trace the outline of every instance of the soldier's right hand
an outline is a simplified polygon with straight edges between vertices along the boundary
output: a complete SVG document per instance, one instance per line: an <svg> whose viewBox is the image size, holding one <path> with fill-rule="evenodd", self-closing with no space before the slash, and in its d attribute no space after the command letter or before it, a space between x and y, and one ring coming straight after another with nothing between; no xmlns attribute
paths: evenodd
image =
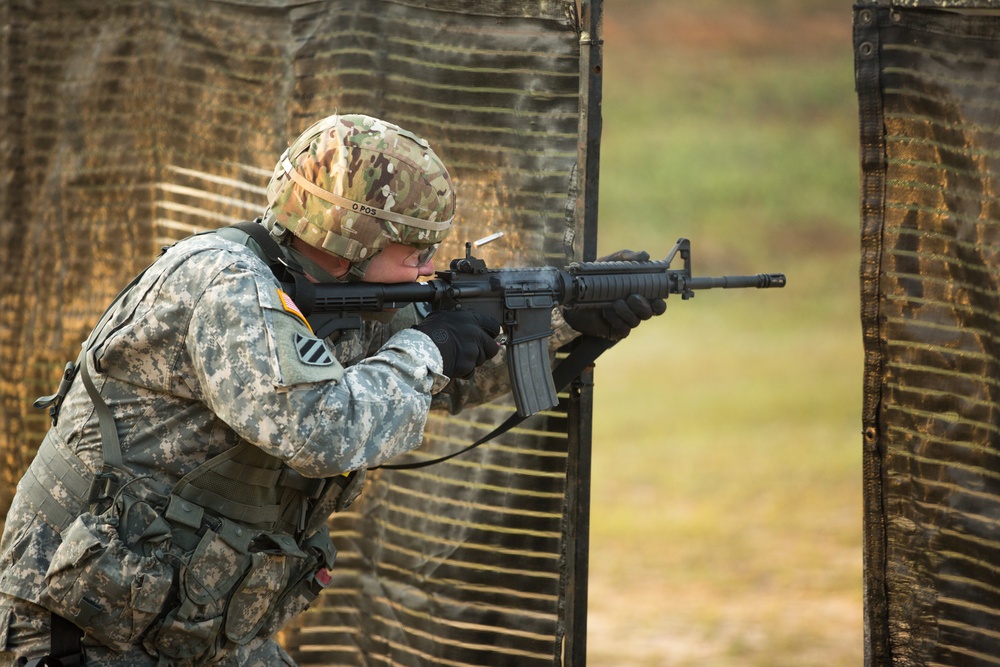
<svg viewBox="0 0 1000 667"><path fill-rule="evenodd" d="M422 321L412 327L429 336L441 352L444 363L443 374L452 378L462 378L470 376L479 365L492 358L499 352L500 346L496 339L501 329L500 323L490 316L470 311L433 311Z"/></svg>

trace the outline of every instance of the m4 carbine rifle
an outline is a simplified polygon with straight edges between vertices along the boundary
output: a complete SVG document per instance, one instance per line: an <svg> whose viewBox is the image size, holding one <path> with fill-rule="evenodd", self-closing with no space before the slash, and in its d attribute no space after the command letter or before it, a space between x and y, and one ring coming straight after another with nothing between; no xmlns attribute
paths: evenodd
<svg viewBox="0 0 1000 667"><path fill-rule="evenodd" d="M525 417L557 405L557 393L550 366L548 339L552 332L551 311L557 304L567 308L602 308L635 293L654 300L676 294L685 300L692 298L697 290L717 288L760 288L783 287L786 281L784 274L759 274L748 276L692 277L690 241L681 237L663 261L620 261L573 263L563 269L554 267L489 269L484 261L472 255L472 243L466 243L466 257L452 260L449 270L436 272L436 278L425 282L389 284L359 282L315 285L315 298L308 318L317 336L323 338L337 330L361 327L361 313L399 308L409 303L427 303L432 310L468 310L491 316L501 323L512 390L518 414ZM671 263L678 254L683 261L683 268L671 269Z"/></svg>

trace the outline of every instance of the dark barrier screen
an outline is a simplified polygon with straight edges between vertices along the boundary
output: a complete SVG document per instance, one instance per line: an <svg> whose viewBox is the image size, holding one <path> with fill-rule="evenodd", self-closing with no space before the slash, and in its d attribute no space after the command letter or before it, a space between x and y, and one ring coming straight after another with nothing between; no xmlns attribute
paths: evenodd
<svg viewBox="0 0 1000 667"><path fill-rule="evenodd" d="M53 392L61 371L113 295L166 244L194 232L249 219L263 212L265 186L277 156L301 129L336 110L383 116L427 138L452 170L459 193L458 229L437 256L456 257L466 242L503 230L505 238L482 249L490 265L562 264L579 257L583 240L579 197L580 31L576 3L559 0L492 2L203 0L0 1L0 232L4 248L0 267L0 514L47 427L47 415L29 408L34 397ZM298 629L285 633L285 644L303 664L345 665L396 664L561 664L572 572L568 559L567 419L564 405L469 455L427 469L376 474L361 502L332 524L341 553L334 583ZM433 418L423 456L456 450L511 413L509 403Z"/></svg>
<svg viewBox="0 0 1000 667"><path fill-rule="evenodd" d="M873 3L858 6L855 15L855 42L861 122L863 243L862 302L866 357L864 418L866 513L866 585L867 665L996 665L1000 659L1000 388L1000 152L1000 19L993 13L960 13L912 7L879 8Z"/></svg>

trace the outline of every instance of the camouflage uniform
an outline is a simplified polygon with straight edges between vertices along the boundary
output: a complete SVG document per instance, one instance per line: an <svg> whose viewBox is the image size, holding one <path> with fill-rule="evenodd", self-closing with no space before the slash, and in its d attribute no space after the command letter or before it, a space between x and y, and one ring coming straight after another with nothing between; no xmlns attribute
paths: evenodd
<svg viewBox="0 0 1000 667"><path fill-rule="evenodd" d="M93 338L95 382L114 416L127 470L138 479L128 487L131 495L160 507L178 480L210 458L247 441L308 478L323 478L379 464L419 445L432 395L448 381L441 373L440 353L427 336L407 327L416 318L408 308L390 325L368 323L364 332L348 335L334 347L334 355L304 362L297 351L312 339L310 329L279 291L278 283L264 263L246 248L211 234L180 241L147 271ZM11 597L0 600L0 648L44 650L46 618L38 618L39 595L63 529L36 507L22 487L32 479L42 479L52 497L74 514L86 509L60 482L35 473L24 478L8 515L0 549L0 593ZM101 439L91 400L78 380L65 398L57 425L49 430L41 450L76 454L68 458L83 476L95 475L101 464ZM503 365L495 362L483 375L483 383L452 383L458 398L439 398L439 405L461 406L505 387ZM259 664L278 664L287 659L272 640L256 637L216 664L256 664L244 661L245 654L270 655ZM137 642L132 650L120 654L92 645L89 655L94 664L154 664ZM32 647L25 617L42 632Z"/></svg>

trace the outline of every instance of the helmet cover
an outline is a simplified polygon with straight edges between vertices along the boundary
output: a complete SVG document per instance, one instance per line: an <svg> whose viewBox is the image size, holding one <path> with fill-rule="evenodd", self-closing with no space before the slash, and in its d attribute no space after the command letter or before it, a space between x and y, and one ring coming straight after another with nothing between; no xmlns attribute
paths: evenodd
<svg viewBox="0 0 1000 667"><path fill-rule="evenodd" d="M332 115L316 123L299 136L279 160L267 189L268 204L275 221L309 244L354 263L366 262L388 245L398 243L418 248L426 248L443 240L450 229L455 211L455 192L447 169L425 141L395 125L366 115Z"/></svg>

